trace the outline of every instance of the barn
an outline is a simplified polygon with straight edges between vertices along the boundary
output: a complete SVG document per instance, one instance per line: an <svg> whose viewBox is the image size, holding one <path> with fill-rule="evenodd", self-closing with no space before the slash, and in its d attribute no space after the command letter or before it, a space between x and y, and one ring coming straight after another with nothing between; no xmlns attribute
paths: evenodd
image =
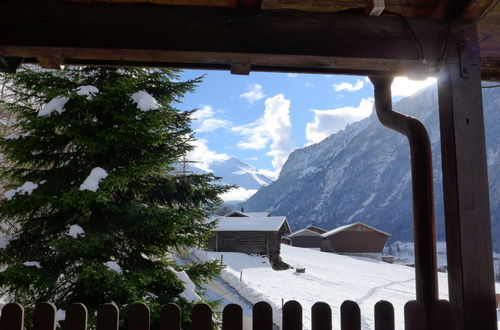
<svg viewBox="0 0 500 330"><path fill-rule="evenodd" d="M221 252L238 252L250 254L259 254L268 256L269 259L274 268L279 268L282 263L280 256L280 242L282 237L291 233L290 227L285 216L253 216L238 211L239 215L228 214L232 216L215 217L213 221L217 221L216 227L212 230L214 234L210 237L207 243L207 250Z"/></svg>
<svg viewBox="0 0 500 330"><path fill-rule="evenodd" d="M321 228L314 226L311 226L304 228L293 233L288 236L291 241L291 246L310 248L320 248L321 244L322 237L321 235L327 231Z"/></svg>
<svg viewBox="0 0 500 330"><path fill-rule="evenodd" d="M328 252L332 252L344 254L357 255L373 257L381 257L382 252L385 244L390 235L387 233L375 228L359 222L358 222L336 228L321 235L322 236L321 245L321 251Z"/></svg>

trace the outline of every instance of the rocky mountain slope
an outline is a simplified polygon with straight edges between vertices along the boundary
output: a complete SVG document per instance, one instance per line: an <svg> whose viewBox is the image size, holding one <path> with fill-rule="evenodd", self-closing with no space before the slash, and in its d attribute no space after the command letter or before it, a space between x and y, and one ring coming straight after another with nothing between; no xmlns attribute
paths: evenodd
<svg viewBox="0 0 500 330"><path fill-rule="evenodd" d="M294 151L285 163L277 181L262 188L246 202L242 206L249 211L269 211L276 215L286 215L294 231L311 223L329 229L348 223L359 221L375 226L392 234L391 240L412 241L412 215L411 180L408 143L405 137L382 126L374 113L370 117L350 125L346 129L335 134L316 144ZM438 239L444 239L443 207L442 193L437 88L433 86L414 95L403 99L394 105L395 110L419 118L428 129L432 143L435 189L436 211L438 226ZM500 89L483 89L491 206L494 237L498 237L496 249L500 248Z"/></svg>

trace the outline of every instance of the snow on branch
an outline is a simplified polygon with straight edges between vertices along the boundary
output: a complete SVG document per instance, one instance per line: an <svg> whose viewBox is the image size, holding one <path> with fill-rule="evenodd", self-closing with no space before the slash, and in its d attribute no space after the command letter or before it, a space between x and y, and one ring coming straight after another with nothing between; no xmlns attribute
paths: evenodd
<svg viewBox="0 0 500 330"><path fill-rule="evenodd" d="M59 96L54 98L47 103L42 108L38 113L38 117L42 117L50 115L54 112L56 112L60 114L65 111L64 107L67 102L69 98L65 96Z"/></svg>
<svg viewBox="0 0 500 330"><path fill-rule="evenodd" d="M31 195L34 190L38 188L38 184L32 183L34 182L27 181L21 186L15 189L12 189L5 192L5 196L7 200L11 200L14 196L18 194L27 195Z"/></svg>
<svg viewBox="0 0 500 330"><path fill-rule="evenodd" d="M160 108L160 104L157 102L155 98L145 91L141 91L134 93L131 97L132 101L137 104L137 108L142 111L145 112L152 110L156 110L156 109Z"/></svg>
<svg viewBox="0 0 500 330"><path fill-rule="evenodd" d="M80 186L79 190L89 190L95 192L98 190L100 181L104 179L108 176L108 174L104 169L100 167L93 168L90 174Z"/></svg>
<svg viewBox="0 0 500 330"><path fill-rule="evenodd" d="M76 89L76 94L80 96L86 96L87 100L92 100L95 95L95 94L99 93L99 89L93 86L89 85L85 86L81 86Z"/></svg>

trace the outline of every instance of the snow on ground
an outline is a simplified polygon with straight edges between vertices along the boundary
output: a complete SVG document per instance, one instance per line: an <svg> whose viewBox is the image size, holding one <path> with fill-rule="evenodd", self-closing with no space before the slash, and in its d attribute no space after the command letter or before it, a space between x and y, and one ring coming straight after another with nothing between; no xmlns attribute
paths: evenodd
<svg viewBox="0 0 500 330"><path fill-rule="evenodd" d="M93 168L90 174L81 185L79 189L80 190L89 190L95 192L96 192L99 187L99 184L101 180L107 178L108 174L105 170L99 167Z"/></svg>
<svg viewBox="0 0 500 330"><path fill-rule="evenodd" d="M333 329L340 329L340 304L346 300L354 300L359 304L362 315L362 329L374 329L373 309L378 300L389 300L395 308L396 329L403 329L404 303L415 298L415 279L414 268L402 265L387 264L373 259L345 256L313 250L281 245L281 255L284 261L295 267L305 267L305 273L298 273L293 269L282 271L273 271L266 258L238 253L194 251L195 255L201 259L219 259L223 253L223 262L228 266L221 272L221 277L249 302L268 301L273 308L273 315L276 324L281 324L281 301L296 300L302 304L304 329L311 329L311 306L318 301L325 301L332 307ZM448 299L447 278L445 274L439 273L440 299ZM240 283L240 271L243 277Z"/></svg>
<svg viewBox="0 0 500 330"><path fill-rule="evenodd" d="M197 302L201 300L201 298L195 291L196 287L185 271L177 271L173 268L169 266L169 270L173 272L177 277L177 278L183 282L184 286L184 291L179 295L189 301L193 302Z"/></svg>

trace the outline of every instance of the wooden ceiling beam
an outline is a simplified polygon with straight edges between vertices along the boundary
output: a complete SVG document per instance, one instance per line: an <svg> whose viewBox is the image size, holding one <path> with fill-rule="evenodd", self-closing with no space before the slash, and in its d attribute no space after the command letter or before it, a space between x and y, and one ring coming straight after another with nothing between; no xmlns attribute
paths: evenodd
<svg viewBox="0 0 500 330"><path fill-rule="evenodd" d="M442 0L436 8L431 18L441 20L450 21L459 19L467 21L471 21L475 20L490 3L491 0Z"/></svg>
<svg viewBox="0 0 500 330"><path fill-rule="evenodd" d="M0 35L0 55L7 57L24 57L33 62L35 57L47 66L56 66L62 63L70 64L139 65L168 66L216 69L234 69L243 65L253 71L275 71L337 73L403 74L426 76L436 74L447 32L448 25L442 22L422 19L407 19L417 40L413 38L406 24L398 17L391 16L369 17L358 15L327 13L308 13L288 10L264 11L245 9L163 6L144 4L73 3L60 0L5 0L0 3L0 31L9 31ZM449 40L462 40L465 35L474 31L470 26L460 25L450 33ZM449 50L446 61L459 61L455 50ZM471 60L479 62L479 58L476 54Z"/></svg>

